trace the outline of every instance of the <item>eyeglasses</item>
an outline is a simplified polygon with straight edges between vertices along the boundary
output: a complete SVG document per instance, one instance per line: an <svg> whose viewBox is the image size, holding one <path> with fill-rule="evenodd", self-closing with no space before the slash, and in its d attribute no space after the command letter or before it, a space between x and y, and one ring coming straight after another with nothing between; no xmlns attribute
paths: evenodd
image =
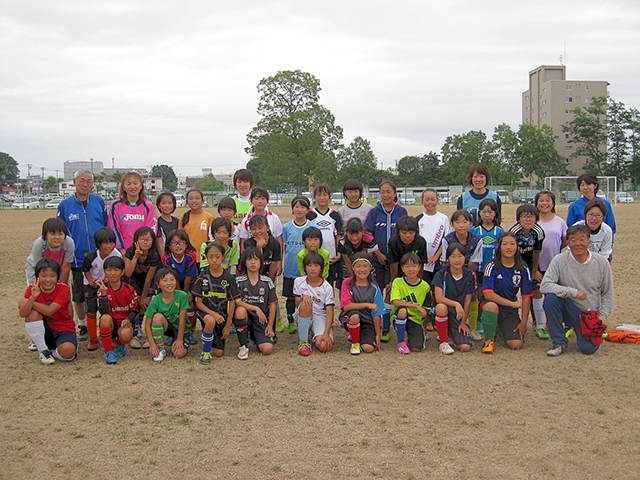
<svg viewBox="0 0 640 480"><path fill-rule="evenodd" d="M81 185L89 185L94 183L94 180L92 179L76 179L75 182Z"/></svg>
<svg viewBox="0 0 640 480"><path fill-rule="evenodd" d="M519 217L522 219L527 220L531 220L536 218L535 215L529 214L523 214Z"/></svg>
<svg viewBox="0 0 640 480"><path fill-rule="evenodd" d="M600 219L604 217L603 214L599 213L587 213L586 217L593 219Z"/></svg>
<svg viewBox="0 0 640 480"><path fill-rule="evenodd" d="M144 243L148 243L152 242L152 238L148 237L142 237L144 238L139 238L138 241Z"/></svg>
<svg viewBox="0 0 640 480"><path fill-rule="evenodd" d="M174 241L170 242L170 246L185 246L186 244L186 242L182 240L180 241Z"/></svg>

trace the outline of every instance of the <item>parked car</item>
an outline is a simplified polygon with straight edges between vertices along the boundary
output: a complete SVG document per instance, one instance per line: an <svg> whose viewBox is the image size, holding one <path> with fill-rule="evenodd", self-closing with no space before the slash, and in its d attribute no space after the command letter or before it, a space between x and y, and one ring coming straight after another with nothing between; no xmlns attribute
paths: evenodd
<svg viewBox="0 0 640 480"><path fill-rule="evenodd" d="M415 196L411 193L404 192L400 192L397 194L398 198L398 202L401 204L410 205L414 205L416 204L416 200Z"/></svg>
<svg viewBox="0 0 640 480"><path fill-rule="evenodd" d="M281 194L270 193L269 200L269 205L275 206L279 206L283 205L283 201L281 196L279 195Z"/></svg>
<svg viewBox="0 0 640 480"><path fill-rule="evenodd" d="M12 205L12 209L38 209L40 205L37 197L21 197L16 199Z"/></svg>
<svg viewBox="0 0 640 480"><path fill-rule="evenodd" d="M305 191L301 193L301 195L309 199L310 203L312 203L314 202L314 198L312 193L307 191Z"/></svg>
<svg viewBox="0 0 640 480"><path fill-rule="evenodd" d="M184 194L180 193L174 193L174 197L176 198L176 207L185 207L186 205L186 199Z"/></svg>
<svg viewBox="0 0 640 480"><path fill-rule="evenodd" d="M54 199L52 199L48 201L45 205L45 208L48 209L57 209L59 205L62 201L64 199L58 198Z"/></svg>
<svg viewBox="0 0 640 480"><path fill-rule="evenodd" d="M564 202L571 203L580 198L582 195L580 192L576 191L572 191L568 190L570 191L562 191L560 195L562 201Z"/></svg>
<svg viewBox="0 0 640 480"><path fill-rule="evenodd" d="M451 198L449 193L438 193L439 203L446 204L450 204L451 202Z"/></svg>
<svg viewBox="0 0 640 480"><path fill-rule="evenodd" d="M536 195L540 190L534 189L522 189L520 190L514 190L512 196L514 203L533 203Z"/></svg>
<svg viewBox="0 0 640 480"><path fill-rule="evenodd" d="M506 190L496 190L496 194L497 194L500 200L501 204L506 204L511 203L511 199L508 191Z"/></svg>
<svg viewBox="0 0 640 480"><path fill-rule="evenodd" d="M343 193L341 192L336 192L331 195L332 204L335 205L344 205L345 203L345 198Z"/></svg>
<svg viewBox="0 0 640 480"><path fill-rule="evenodd" d="M634 203L635 201L634 197L628 192L627 192L621 191L623 192L618 192L616 196L616 202L619 203Z"/></svg>
<svg viewBox="0 0 640 480"><path fill-rule="evenodd" d="M217 206L220 202L221 199L226 197L229 195L225 193L218 193L220 194L216 194L213 201L213 206Z"/></svg>

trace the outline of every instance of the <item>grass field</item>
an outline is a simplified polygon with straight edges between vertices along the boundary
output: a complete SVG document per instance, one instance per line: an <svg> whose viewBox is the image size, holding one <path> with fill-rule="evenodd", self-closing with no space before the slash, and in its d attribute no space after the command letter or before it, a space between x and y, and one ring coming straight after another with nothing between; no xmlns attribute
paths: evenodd
<svg viewBox="0 0 640 480"><path fill-rule="evenodd" d="M429 340L426 351L402 357L395 352L393 340L378 353L350 357L345 331L334 327L335 343L333 351L304 358L297 356L297 335L280 334L273 356L263 357L252 348L248 362L236 360L237 338L230 339L226 356L205 367L199 363L199 343L180 361L169 356L161 365L151 361L147 350L131 351L114 366L104 364L101 350L89 353L82 341L76 362L42 366L34 353L28 352L24 324L17 312L17 300L24 292L24 262L50 211L0 211L1 248L0 259L0 447L0 478L261 478L390 478L637 479L640 438L640 346L605 343L594 356L579 355L574 339L566 355L550 359L544 354L551 344L527 333L524 349L515 352L499 344L494 355L483 355L477 344L469 354L439 355L435 339ZM608 326L640 322L636 301L640 283L635 241L640 230L640 207L630 204L614 207L618 224L613 265L617 301ZM505 226L511 226L516 206L504 205ZM291 217L289 208L275 208L285 222ZM421 211L418 206L408 208L413 215ZM564 217L567 206L560 206L558 213ZM453 206L443 206L443 212L452 213Z"/></svg>

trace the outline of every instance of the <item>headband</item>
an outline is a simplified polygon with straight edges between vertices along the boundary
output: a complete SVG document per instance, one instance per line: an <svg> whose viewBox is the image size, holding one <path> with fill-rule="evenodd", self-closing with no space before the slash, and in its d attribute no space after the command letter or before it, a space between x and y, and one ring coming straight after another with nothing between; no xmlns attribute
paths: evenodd
<svg viewBox="0 0 640 480"><path fill-rule="evenodd" d="M371 261L368 258L360 257L358 258L357 258L352 261L352 265L353 265L359 261L365 261L372 266L372 265Z"/></svg>

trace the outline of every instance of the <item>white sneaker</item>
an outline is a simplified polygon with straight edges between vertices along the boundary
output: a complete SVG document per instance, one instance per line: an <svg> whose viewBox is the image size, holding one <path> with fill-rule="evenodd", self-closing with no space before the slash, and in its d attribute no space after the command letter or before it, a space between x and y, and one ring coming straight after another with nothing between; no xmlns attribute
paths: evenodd
<svg viewBox="0 0 640 480"><path fill-rule="evenodd" d="M142 348L142 345L140 343L139 338L134 336L130 343L129 344L130 347L134 349L138 349Z"/></svg>
<svg viewBox="0 0 640 480"><path fill-rule="evenodd" d="M146 338L143 344L142 343L142 348L145 349L146 349L150 348L150 344L148 340Z"/></svg>
<svg viewBox="0 0 640 480"><path fill-rule="evenodd" d="M479 341L483 340L483 338L481 334L475 330L471 330L471 336L474 341Z"/></svg>
<svg viewBox="0 0 640 480"><path fill-rule="evenodd" d="M49 365L55 363L55 359L54 358L49 350L43 350L43 351L39 353L39 358L41 363L45 365Z"/></svg>
<svg viewBox="0 0 640 480"><path fill-rule="evenodd" d="M450 346L448 342L442 342L444 343L440 343L439 348L441 354L445 355L449 355L454 354L455 350Z"/></svg>
<svg viewBox="0 0 640 480"><path fill-rule="evenodd" d="M37 351L37 347L35 343L32 341L31 340L27 347L28 350L31 351Z"/></svg>
<svg viewBox="0 0 640 480"><path fill-rule="evenodd" d="M153 361L158 363L163 361L166 355L166 351L162 348L160 348L159 351L158 355L155 357L153 357Z"/></svg>
<svg viewBox="0 0 640 480"><path fill-rule="evenodd" d="M238 356L237 354L238 359L243 360L247 360L249 355L249 349L245 346L240 346L238 352Z"/></svg>

